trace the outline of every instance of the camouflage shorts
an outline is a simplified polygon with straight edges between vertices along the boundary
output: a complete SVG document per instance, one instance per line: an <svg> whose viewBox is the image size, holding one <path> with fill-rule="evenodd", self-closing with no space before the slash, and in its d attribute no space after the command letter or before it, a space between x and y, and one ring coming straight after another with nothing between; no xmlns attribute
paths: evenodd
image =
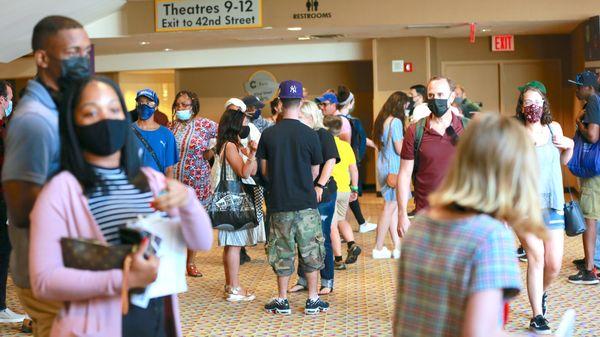
<svg viewBox="0 0 600 337"><path fill-rule="evenodd" d="M279 276L290 276L294 271L294 260L297 250L299 254L299 262L302 266L303 270L310 272L322 269L324 265L325 250L324 245L324 239L321 226L321 218L317 209L306 209L305 210L288 212L279 212L271 215L270 236L267 249L269 262L275 272Z"/></svg>

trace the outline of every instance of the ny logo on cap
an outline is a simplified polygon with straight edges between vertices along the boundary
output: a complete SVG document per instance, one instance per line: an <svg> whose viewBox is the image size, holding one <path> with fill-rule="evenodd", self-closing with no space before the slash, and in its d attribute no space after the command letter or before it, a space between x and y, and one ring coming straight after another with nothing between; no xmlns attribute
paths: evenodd
<svg viewBox="0 0 600 337"><path fill-rule="evenodd" d="M290 92L295 93L297 92L297 89L295 85L291 85L293 86L290 86Z"/></svg>

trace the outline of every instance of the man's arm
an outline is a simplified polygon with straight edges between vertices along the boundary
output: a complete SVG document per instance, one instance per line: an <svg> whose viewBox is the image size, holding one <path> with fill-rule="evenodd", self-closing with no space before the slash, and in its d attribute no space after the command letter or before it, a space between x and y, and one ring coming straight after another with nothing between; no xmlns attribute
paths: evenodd
<svg viewBox="0 0 600 337"><path fill-rule="evenodd" d="M319 174L319 170L320 166L318 165L312 165L311 168L312 173L312 177L313 181L317 178Z"/></svg>
<svg viewBox="0 0 600 337"><path fill-rule="evenodd" d="M4 197L9 210L8 215L10 225L22 228L28 228L30 223L29 215L42 188L42 186L32 183L24 181L7 181L3 183Z"/></svg>
<svg viewBox="0 0 600 337"><path fill-rule="evenodd" d="M407 208L410 190L410 185L412 174L414 167L414 160L410 160L402 159L400 165L397 181L397 185L396 189L398 205L398 212L399 222L398 231L400 236L403 237L406 231L410 225L407 212Z"/></svg>
<svg viewBox="0 0 600 337"><path fill-rule="evenodd" d="M578 119L577 122L578 130L587 141L594 144L599 141L600 135L600 126L597 124L593 123L589 123L587 127Z"/></svg>
<svg viewBox="0 0 600 337"><path fill-rule="evenodd" d="M261 169L260 167L263 177L268 180L268 173L267 160L265 159L261 159L260 161Z"/></svg>

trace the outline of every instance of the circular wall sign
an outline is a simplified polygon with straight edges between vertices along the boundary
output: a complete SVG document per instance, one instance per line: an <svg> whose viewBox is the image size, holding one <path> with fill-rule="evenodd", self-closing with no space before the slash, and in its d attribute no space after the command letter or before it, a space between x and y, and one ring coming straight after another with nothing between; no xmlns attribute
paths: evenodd
<svg viewBox="0 0 600 337"><path fill-rule="evenodd" d="M278 83L274 75L267 71L263 70L259 70L250 76L249 81L244 84L245 90L249 95L253 95L257 97L264 102L272 100L275 96L277 92L278 88Z"/></svg>

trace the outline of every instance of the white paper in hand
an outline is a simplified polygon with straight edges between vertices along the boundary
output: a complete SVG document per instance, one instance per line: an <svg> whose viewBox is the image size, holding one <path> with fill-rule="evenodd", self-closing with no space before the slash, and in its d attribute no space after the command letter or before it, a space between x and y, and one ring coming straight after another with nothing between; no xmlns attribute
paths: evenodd
<svg viewBox="0 0 600 337"><path fill-rule="evenodd" d="M147 287L144 293L131 296L131 303L142 308L147 308L150 299L180 293L187 291L187 285L185 276L186 270L186 258L187 250L181 229L181 222L179 218L170 218L164 217L164 213L157 212L145 217L139 217L137 221L126 225L133 228L142 229L161 238L160 243L156 255L160 260L157 279Z"/></svg>

